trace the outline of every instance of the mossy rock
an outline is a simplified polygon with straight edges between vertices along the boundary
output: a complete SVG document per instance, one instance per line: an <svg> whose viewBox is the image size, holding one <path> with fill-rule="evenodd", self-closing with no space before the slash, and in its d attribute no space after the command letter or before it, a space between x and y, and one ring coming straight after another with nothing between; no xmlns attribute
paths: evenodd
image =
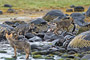
<svg viewBox="0 0 90 60"><path fill-rule="evenodd" d="M39 59L43 58L42 55L33 55L33 58L39 58Z"/></svg>
<svg viewBox="0 0 90 60"><path fill-rule="evenodd" d="M44 57L44 59L51 59L54 60L52 59L54 58L50 57L46 56L48 57Z"/></svg>
<svg viewBox="0 0 90 60"><path fill-rule="evenodd" d="M80 49L80 52L89 51L90 51L90 31L85 31L87 32L84 32L80 34L73 38L71 42L69 43L68 48L76 48Z"/></svg>
<svg viewBox="0 0 90 60"><path fill-rule="evenodd" d="M0 53L8 53L5 51L0 51Z"/></svg>
<svg viewBox="0 0 90 60"><path fill-rule="evenodd" d="M57 59L60 60L65 60L63 58L59 58L61 59Z"/></svg>
<svg viewBox="0 0 90 60"><path fill-rule="evenodd" d="M5 58L5 60L17 60L14 58Z"/></svg>

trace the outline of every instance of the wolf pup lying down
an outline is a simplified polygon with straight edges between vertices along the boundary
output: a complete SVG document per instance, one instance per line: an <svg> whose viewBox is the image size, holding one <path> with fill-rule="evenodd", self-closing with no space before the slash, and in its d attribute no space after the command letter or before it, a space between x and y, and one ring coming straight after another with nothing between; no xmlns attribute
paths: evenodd
<svg viewBox="0 0 90 60"><path fill-rule="evenodd" d="M30 48L30 44L24 41L15 40L12 33L6 32L6 38L12 47L14 48L14 52L15 56L14 56L15 58L17 54L16 53L16 49L24 50L24 51L26 54L26 60L29 58L30 50L31 46Z"/></svg>

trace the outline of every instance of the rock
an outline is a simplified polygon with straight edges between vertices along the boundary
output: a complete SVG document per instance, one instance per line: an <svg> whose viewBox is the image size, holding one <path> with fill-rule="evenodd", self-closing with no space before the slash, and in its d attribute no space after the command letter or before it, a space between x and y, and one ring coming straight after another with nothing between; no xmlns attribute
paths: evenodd
<svg viewBox="0 0 90 60"><path fill-rule="evenodd" d="M69 14L65 14L65 16L69 16Z"/></svg>
<svg viewBox="0 0 90 60"><path fill-rule="evenodd" d="M73 51L69 51L68 54L75 54L77 52Z"/></svg>
<svg viewBox="0 0 90 60"><path fill-rule="evenodd" d="M63 36L59 36L56 40L53 41L54 44L52 45L61 46L62 46L64 42L65 41Z"/></svg>
<svg viewBox="0 0 90 60"><path fill-rule="evenodd" d="M90 58L90 54L88 54L84 56L80 59L83 60L89 60Z"/></svg>
<svg viewBox="0 0 90 60"><path fill-rule="evenodd" d="M76 53L81 52L79 48L68 48L67 46L67 52L74 51Z"/></svg>
<svg viewBox="0 0 90 60"><path fill-rule="evenodd" d="M75 8L74 6L74 12L83 12L84 11L84 7L80 6L76 6Z"/></svg>
<svg viewBox="0 0 90 60"><path fill-rule="evenodd" d="M85 26L85 24L86 24L84 20L85 18L85 16L83 14L79 13L72 13L70 16L74 19L74 23L80 26Z"/></svg>
<svg viewBox="0 0 90 60"><path fill-rule="evenodd" d="M46 33L38 33L37 36L43 39L45 34Z"/></svg>
<svg viewBox="0 0 90 60"><path fill-rule="evenodd" d="M36 20L32 20L31 23L34 23L36 25L42 24L46 24L46 21L45 20L41 18L37 18Z"/></svg>
<svg viewBox="0 0 90 60"><path fill-rule="evenodd" d="M36 42L38 41L42 41L43 40L39 37L37 36L33 36L35 37L29 39L29 41Z"/></svg>
<svg viewBox="0 0 90 60"><path fill-rule="evenodd" d="M81 53L83 51L89 51L90 49L90 45L88 43L90 39L89 37L90 35L90 31L85 31L87 32L84 32L80 34L75 37L74 38L69 44L68 47L71 48L77 48L81 49Z"/></svg>
<svg viewBox="0 0 90 60"><path fill-rule="evenodd" d="M3 14L3 11L0 10L0 15Z"/></svg>
<svg viewBox="0 0 90 60"><path fill-rule="evenodd" d="M59 17L61 20L64 16L63 12L62 12L59 10L52 10L48 12L43 18L44 19L47 21L51 21L56 18Z"/></svg>
<svg viewBox="0 0 90 60"><path fill-rule="evenodd" d="M85 15L88 17L90 17L90 8L89 6L88 10L87 10Z"/></svg>
<svg viewBox="0 0 90 60"><path fill-rule="evenodd" d="M66 12L73 12L73 9L66 9Z"/></svg>
<svg viewBox="0 0 90 60"><path fill-rule="evenodd" d="M13 26L14 23L10 21L7 21L3 22L3 24Z"/></svg>
<svg viewBox="0 0 90 60"><path fill-rule="evenodd" d="M4 7L12 7L12 5L6 4L4 4Z"/></svg>
<svg viewBox="0 0 90 60"><path fill-rule="evenodd" d="M4 22L3 23L3 24L13 26L11 27L15 27L21 24L27 24L23 21L6 21Z"/></svg>
<svg viewBox="0 0 90 60"><path fill-rule="evenodd" d="M56 35L51 32L48 33L46 33L44 37L44 40L51 40L52 36Z"/></svg>
<svg viewBox="0 0 90 60"><path fill-rule="evenodd" d="M12 27L15 27L21 24L18 23L15 23Z"/></svg>
<svg viewBox="0 0 90 60"><path fill-rule="evenodd" d="M31 50L39 48L37 47L39 46L35 44L31 44Z"/></svg>
<svg viewBox="0 0 90 60"><path fill-rule="evenodd" d="M75 5L71 5L70 8L75 8Z"/></svg>
<svg viewBox="0 0 90 60"><path fill-rule="evenodd" d="M15 10L10 8L10 9L7 10L7 13L14 13L15 11Z"/></svg>
<svg viewBox="0 0 90 60"><path fill-rule="evenodd" d="M62 53L65 53L66 51L66 49L64 48L59 48L58 51Z"/></svg>
<svg viewBox="0 0 90 60"><path fill-rule="evenodd" d="M26 35L25 33L25 37L28 39L33 38L35 35L31 33L27 33Z"/></svg>

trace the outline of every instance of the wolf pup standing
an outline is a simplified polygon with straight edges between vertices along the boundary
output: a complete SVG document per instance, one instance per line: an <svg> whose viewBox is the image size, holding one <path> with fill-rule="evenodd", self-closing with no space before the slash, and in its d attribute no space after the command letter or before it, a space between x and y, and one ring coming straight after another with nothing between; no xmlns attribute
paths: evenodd
<svg viewBox="0 0 90 60"><path fill-rule="evenodd" d="M15 40L13 37L13 34L8 32L6 32L6 38L10 44L14 49L15 56L14 56L15 58L17 54L16 53L16 49L24 50L24 51L26 54L26 59L30 58L29 57L30 49L30 44L24 41Z"/></svg>

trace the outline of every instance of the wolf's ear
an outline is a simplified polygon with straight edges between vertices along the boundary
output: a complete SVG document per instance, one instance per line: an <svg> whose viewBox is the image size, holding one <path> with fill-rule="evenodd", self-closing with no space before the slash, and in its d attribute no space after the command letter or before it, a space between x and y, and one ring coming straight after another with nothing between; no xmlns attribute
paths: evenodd
<svg viewBox="0 0 90 60"><path fill-rule="evenodd" d="M10 37L12 37L12 33L11 32Z"/></svg>
<svg viewBox="0 0 90 60"><path fill-rule="evenodd" d="M8 37L8 34L6 32L6 37Z"/></svg>

